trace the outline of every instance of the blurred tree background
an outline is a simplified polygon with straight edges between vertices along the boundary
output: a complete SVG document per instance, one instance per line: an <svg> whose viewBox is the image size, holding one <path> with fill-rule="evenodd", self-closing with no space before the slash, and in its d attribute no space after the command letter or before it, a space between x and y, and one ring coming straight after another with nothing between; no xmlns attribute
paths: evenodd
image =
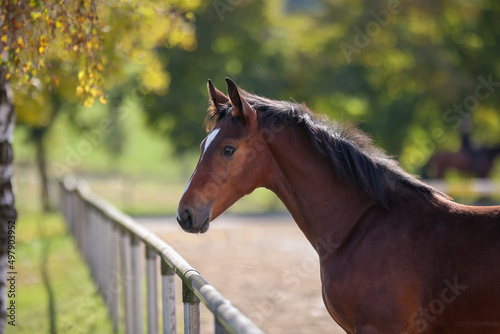
<svg viewBox="0 0 500 334"><path fill-rule="evenodd" d="M244 89L271 98L304 102L314 111L338 119L356 122L360 128L371 134L377 144L398 158L408 171L418 173L433 153L442 150L457 150L460 145L459 127L463 119L472 119L472 141L490 147L500 144L500 116L499 107L500 67L495 60L500 50L500 5L493 1L408 1L269 0L151 1L129 1L104 2L96 4L100 40L94 51L104 59L95 64L101 84L89 89L81 80L91 79L65 51L54 47L47 49L45 77L35 73L28 88L12 78L19 127L15 144L18 166L37 164L41 180L69 173L90 173L99 178L103 175L117 177L115 188L121 188L115 195L126 208L131 196L137 196L138 182L127 176L140 175L176 183L174 191L181 192L197 158L200 143L204 136L203 123L208 105L206 82L209 77L224 91L224 77L232 77Z"/></svg>
<svg viewBox="0 0 500 334"><path fill-rule="evenodd" d="M360 122L360 127L374 136L377 144L399 157L407 169L417 172L436 149L458 148L458 129L461 119L471 117L475 126L474 140L487 145L499 144L500 121L498 85L500 74L496 58L500 50L500 22L494 19L500 8L493 0L474 3L459 1L387 1L239 1L237 5L222 1L206 3L196 10L196 51L159 49L161 58L172 78L172 85L167 95L147 97L148 119L154 127L171 139L178 151L188 150L197 145L204 135L199 129L202 122L206 101L205 82L210 77L223 89L223 76L233 77L244 88L255 93L278 99L292 99L305 102L315 111L335 118ZM477 97L476 87L482 83L480 77L492 81L491 92L484 89L481 93L492 93L485 99ZM453 106L464 104L462 113Z"/></svg>

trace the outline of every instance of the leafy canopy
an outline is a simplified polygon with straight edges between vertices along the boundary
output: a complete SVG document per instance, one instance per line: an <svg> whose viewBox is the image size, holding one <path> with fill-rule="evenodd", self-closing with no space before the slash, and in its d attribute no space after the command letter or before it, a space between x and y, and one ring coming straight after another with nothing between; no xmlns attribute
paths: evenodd
<svg viewBox="0 0 500 334"><path fill-rule="evenodd" d="M8 79L15 78L15 92L26 92L30 86L41 87L58 87L63 79L72 86L76 95L87 106L91 106L98 98L102 103L106 103L104 87L128 80L133 75L139 75L139 83L145 92L164 93L169 86L169 77L156 57L154 49L161 45L169 48L178 47L191 51L196 45L191 11L199 5L199 0L172 1L168 2L152 0L138 2L134 1L114 0L105 1L87 0L66 1L62 0L1 0L1 65L8 68Z"/></svg>
<svg viewBox="0 0 500 334"><path fill-rule="evenodd" d="M230 76L246 90L275 99L304 101L314 111L331 117L357 121L362 129L373 135L378 145L399 156L405 167L416 172L436 150L456 149L459 142L459 127L462 120L471 118L475 126L472 135L475 142L490 146L500 142L500 113L497 108L500 103L500 67L497 60L500 49L500 6L493 0L475 2L434 0L409 1L395 0L314 1L286 0L225 1L207 2L195 11L197 48L193 52L180 49L162 51L161 58L175 83L168 95L151 98L147 109L152 126L172 139L179 152L195 148L204 136L202 125L207 104L206 81L210 77L219 88L224 88L223 77Z"/></svg>
<svg viewBox="0 0 500 334"><path fill-rule="evenodd" d="M5 0L1 3L2 18L1 23L1 47L3 51L1 55L1 65L7 67L8 71L7 78L16 77L21 85L38 84L37 78L46 67L45 56L56 41L75 61L80 62L81 69L78 74L78 84L76 91L86 105L91 105L96 98L100 98L101 102L105 102L102 89L102 73L106 61L100 52L101 44L102 26L98 19L96 4L93 0L66 1L58 0L21 0L17 1ZM59 79L55 75L52 79L55 85L59 84Z"/></svg>

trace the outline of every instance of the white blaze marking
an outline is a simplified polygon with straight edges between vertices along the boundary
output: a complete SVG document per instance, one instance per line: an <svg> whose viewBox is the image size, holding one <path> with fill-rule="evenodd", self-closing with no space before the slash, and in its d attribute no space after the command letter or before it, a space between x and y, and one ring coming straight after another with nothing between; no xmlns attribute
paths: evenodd
<svg viewBox="0 0 500 334"><path fill-rule="evenodd" d="M184 195L188 189L190 185L191 181L193 178L196 172L197 171L195 171L188 182L188 183L182 195L183 197Z"/></svg>
<svg viewBox="0 0 500 334"><path fill-rule="evenodd" d="M202 153L202 158L205 151L206 151L217 135L220 129L221 128L216 128L218 129L214 129L208 136L205 142L205 144Z"/></svg>
<svg viewBox="0 0 500 334"><path fill-rule="evenodd" d="M187 186L186 186L184 191L181 197L182 198L188 189L193 178L196 172L196 170L192 175L189 181L188 182ZM176 217L179 221L180 219L179 210L178 212L177 210L177 217Z"/></svg>
<svg viewBox="0 0 500 334"><path fill-rule="evenodd" d="M217 135L220 130L220 128L216 128L218 129L214 129L208 136L205 141L205 142L204 146L202 150L201 157L203 157L204 153L209 147ZM184 191L181 197L185 196L184 195L187 191L194 176L195 176L196 170L195 171L188 182ZM177 212L177 218L179 218L179 212Z"/></svg>

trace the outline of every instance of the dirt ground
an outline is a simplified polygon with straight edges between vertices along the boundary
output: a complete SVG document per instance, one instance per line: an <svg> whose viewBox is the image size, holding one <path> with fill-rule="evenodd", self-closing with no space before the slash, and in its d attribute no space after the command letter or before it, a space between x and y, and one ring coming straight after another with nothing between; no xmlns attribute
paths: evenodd
<svg viewBox="0 0 500 334"><path fill-rule="evenodd" d="M146 227L155 233L177 250L204 278L263 330L268 334L289 333L345 333L329 316L323 304L320 287L318 259L313 249L290 216L282 215L250 216L238 216L224 215L212 223L209 231L202 235L194 235L183 232L173 218L165 219L138 219ZM202 307L202 333L213 333L213 318L208 310Z"/></svg>

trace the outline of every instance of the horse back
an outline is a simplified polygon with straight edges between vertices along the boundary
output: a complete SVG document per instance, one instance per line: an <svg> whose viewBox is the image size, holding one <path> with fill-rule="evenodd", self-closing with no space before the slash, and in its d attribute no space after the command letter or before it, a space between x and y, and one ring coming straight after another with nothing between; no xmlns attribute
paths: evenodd
<svg viewBox="0 0 500 334"><path fill-rule="evenodd" d="M433 254L425 253L429 257L427 268L421 273L422 291L418 316L414 316L412 325L423 332L484 333L500 333L500 262L500 206L490 207L476 207L462 205L447 201L444 205L440 206L427 219L428 229L428 241L421 243L432 249Z"/></svg>

